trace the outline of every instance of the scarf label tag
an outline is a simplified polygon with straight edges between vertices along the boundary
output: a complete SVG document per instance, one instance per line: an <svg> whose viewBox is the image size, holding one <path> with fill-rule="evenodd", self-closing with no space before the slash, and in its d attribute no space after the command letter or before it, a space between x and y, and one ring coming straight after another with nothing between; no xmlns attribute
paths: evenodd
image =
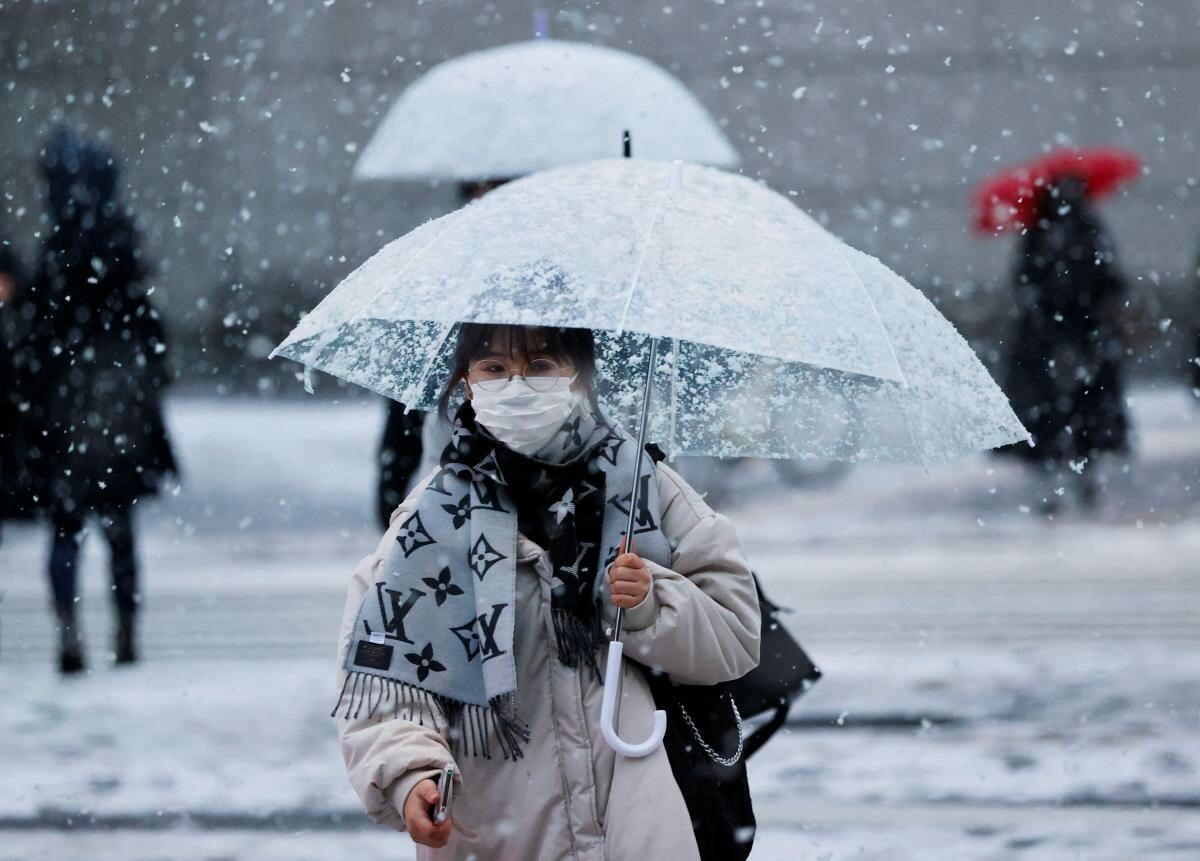
<svg viewBox="0 0 1200 861"><path fill-rule="evenodd" d="M386 645L360 640L358 643L353 663L358 666L387 671L390 667L394 649L391 645Z"/></svg>
<svg viewBox="0 0 1200 861"><path fill-rule="evenodd" d="M380 631L373 631L369 636L370 643L381 645L385 643L385 634Z"/></svg>

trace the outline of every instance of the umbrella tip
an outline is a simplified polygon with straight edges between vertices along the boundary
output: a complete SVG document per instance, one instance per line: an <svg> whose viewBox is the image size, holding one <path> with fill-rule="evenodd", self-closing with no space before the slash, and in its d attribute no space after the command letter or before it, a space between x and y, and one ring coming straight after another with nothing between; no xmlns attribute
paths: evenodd
<svg viewBox="0 0 1200 861"><path fill-rule="evenodd" d="M683 188L683 177L684 163L679 160L673 160L672 171L670 184L670 188L674 190Z"/></svg>
<svg viewBox="0 0 1200 861"><path fill-rule="evenodd" d="M533 37L537 40L545 39L549 37L549 12L545 9L535 9L533 12Z"/></svg>

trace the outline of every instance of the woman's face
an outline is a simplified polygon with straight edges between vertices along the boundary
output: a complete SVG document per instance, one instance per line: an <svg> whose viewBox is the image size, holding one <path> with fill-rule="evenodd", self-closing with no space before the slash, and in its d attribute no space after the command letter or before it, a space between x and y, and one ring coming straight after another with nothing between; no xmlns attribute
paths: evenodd
<svg viewBox="0 0 1200 861"><path fill-rule="evenodd" d="M512 377L521 376L534 391L550 391L576 376L577 372L569 358L552 353L535 342L529 350L526 344L518 344L508 337L506 330L498 330L488 346L486 354L473 358L466 373L467 393L470 398L473 394L473 387L494 390L502 389ZM577 388L580 382L576 379L570 386Z"/></svg>

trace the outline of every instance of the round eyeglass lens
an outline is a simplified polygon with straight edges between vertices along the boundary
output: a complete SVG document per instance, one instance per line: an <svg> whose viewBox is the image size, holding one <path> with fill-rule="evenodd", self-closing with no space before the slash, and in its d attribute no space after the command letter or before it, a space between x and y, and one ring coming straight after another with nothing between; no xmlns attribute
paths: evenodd
<svg viewBox="0 0 1200 861"><path fill-rule="evenodd" d="M524 375L527 383L532 390L542 392L552 390L567 379L561 375L562 368L555 362L544 359L531 361L524 369Z"/></svg>

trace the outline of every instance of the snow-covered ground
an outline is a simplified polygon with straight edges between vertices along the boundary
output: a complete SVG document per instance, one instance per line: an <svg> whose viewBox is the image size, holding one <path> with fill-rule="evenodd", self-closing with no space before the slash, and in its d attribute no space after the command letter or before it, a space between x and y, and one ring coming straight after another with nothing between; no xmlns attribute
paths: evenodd
<svg viewBox="0 0 1200 861"><path fill-rule="evenodd" d="M1067 509L1047 520L1037 500L1055 489L1035 486L1014 463L982 456L942 468L863 465L832 486L787 490L767 465L749 464L720 478L720 488L770 595L794 610L786 620L827 674L796 710L790 728L750 764L761 829L753 858L1200 858L1200 420L1191 396L1181 389L1137 392L1138 458L1107 465L1103 507L1094 516ZM180 400L170 415L186 471L183 487L143 511L146 608L143 665L122 671L107 666L109 628L103 548L93 539L87 549L83 606L93 672L62 682L53 671L53 639L42 572L45 536L28 527L6 529L0 563L0 858L335 859L370 854L412 858L407 838L374 829L363 817L344 777L331 723L333 644L345 581L354 563L374 545L370 463L383 411L374 403Z"/></svg>

